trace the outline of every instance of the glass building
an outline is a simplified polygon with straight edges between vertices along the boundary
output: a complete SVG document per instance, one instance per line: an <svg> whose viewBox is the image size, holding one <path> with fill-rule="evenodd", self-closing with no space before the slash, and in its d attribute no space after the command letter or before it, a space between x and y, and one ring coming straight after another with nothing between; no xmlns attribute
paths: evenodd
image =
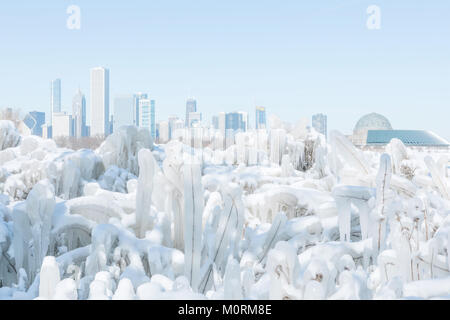
<svg viewBox="0 0 450 320"><path fill-rule="evenodd" d="M266 127L266 108L264 107L256 107L255 116L256 121L255 128L258 129L265 129Z"/></svg>
<svg viewBox="0 0 450 320"><path fill-rule="evenodd" d="M193 98L189 98L186 103L186 116L185 123L186 127L189 127L190 125L190 121L189 114L192 113L196 113L197 111L197 101Z"/></svg>
<svg viewBox="0 0 450 320"><path fill-rule="evenodd" d="M369 130L367 137L367 146L383 146L388 144L391 140L395 138L401 140L406 146L421 147L443 147L445 148L450 146L449 142L434 133L429 131L417 130Z"/></svg>
<svg viewBox="0 0 450 320"><path fill-rule="evenodd" d="M61 112L61 79L56 79L51 82L51 114Z"/></svg>
<svg viewBox="0 0 450 320"><path fill-rule="evenodd" d="M133 124L137 126L139 126L140 120L139 114L140 106L140 100L144 99L148 99L148 94L143 93L139 92L139 93L134 94L134 105L135 107L133 111Z"/></svg>
<svg viewBox="0 0 450 320"><path fill-rule="evenodd" d="M100 135L101 136L108 136L110 133L110 118L109 83L110 75L109 70L101 67L91 69L91 134L94 136Z"/></svg>
<svg viewBox="0 0 450 320"><path fill-rule="evenodd" d="M86 100L84 95L79 88L73 99L72 107L74 112L72 113L73 119L73 125L74 137L78 138L87 136L86 121Z"/></svg>
<svg viewBox="0 0 450 320"><path fill-rule="evenodd" d="M42 112L34 111L29 113L25 116L24 121L25 125L31 130L31 134L34 135L42 137L43 133L43 131L42 127L45 123L45 112Z"/></svg>
<svg viewBox="0 0 450 320"><path fill-rule="evenodd" d="M118 129L123 126L135 125L135 103L136 95L121 95L115 97L114 102L114 129Z"/></svg>
<svg viewBox="0 0 450 320"><path fill-rule="evenodd" d="M139 104L139 127L144 128L148 128L150 131L151 135L155 140L156 136L156 132L155 111L155 100L145 99L140 99Z"/></svg>
<svg viewBox="0 0 450 320"><path fill-rule="evenodd" d="M242 131L246 131L245 114L241 112L233 112L231 113L227 113L225 117L225 129L228 130L230 129L234 131L238 131L238 130Z"/></svg>

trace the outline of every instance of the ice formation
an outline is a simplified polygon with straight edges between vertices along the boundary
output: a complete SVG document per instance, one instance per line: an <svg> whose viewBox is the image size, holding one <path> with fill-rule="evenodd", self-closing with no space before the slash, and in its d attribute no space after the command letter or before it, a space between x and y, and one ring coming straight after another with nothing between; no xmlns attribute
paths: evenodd
<svg viewBox="0 0 450 320"><path fill-rule="evenodd" d="M74 151L57 147L53 141L30 136L21 137L11 122L0 120L0 299L102 299L106 300L143 299L425 299L450 298L450 194L447 150L411 149L395 138L381 151L356 149L340 132L332 132L329 141L301 122L291 125L271 116L269 130L248 131L226 139L218 132L202 132L198 128L164 145L155 145L147 131L131 127L121 128L106 140L99 149Z"/></svg>

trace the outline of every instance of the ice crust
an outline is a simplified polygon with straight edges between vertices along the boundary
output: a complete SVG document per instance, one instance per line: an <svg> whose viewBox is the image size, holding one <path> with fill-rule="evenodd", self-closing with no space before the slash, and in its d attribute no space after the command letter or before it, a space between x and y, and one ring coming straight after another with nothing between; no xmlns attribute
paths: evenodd
<svg viewBox="0 0 450 320"><path fill-rule="evenodd" d="M213 134L211 145L200 149L203 140L192 134L163 145L155 145L147 130L124 126L111 136L96 150L75 151L58 148L53 141L31 136L21 137L10 121L0 121L0 299L113 300L156 299L418 299L448 299L450 295L450 195L448 169L449 151L408 149L396 138L381 152L357 149L340 132L332 132L329 141L301 122L291 125L271 116L270 129L237 134L233 143L226 142L217 132Z"/></svg>

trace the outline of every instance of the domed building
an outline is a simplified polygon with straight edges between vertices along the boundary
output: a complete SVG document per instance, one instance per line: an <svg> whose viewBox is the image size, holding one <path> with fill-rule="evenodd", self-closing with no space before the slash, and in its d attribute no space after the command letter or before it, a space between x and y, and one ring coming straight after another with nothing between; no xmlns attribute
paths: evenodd
<svg viewBox="0 0 450 320"><path fill-rule="evenodd" d="M420 130L393 130L392 126L388 119L382 115L376 113L372 113L362 117L357 123L354 129L351 139L354 145L359 147L363 147L367 146L372 147L382 147L388 144L394 138L401 140L407 147L421 147L444 148L449 148L450 144L447 140L430 131Z"/></svg>
<svg viewBox="0 0 450 320"><path fill-rule="evenodd" d="M367 137L369 130L393 130L392 126L390 122L387 118L380 114L376 113L372 113L364 116L358 121L355 127L353 132L352 141L355 145L359 146L366 145Z"/></svg>

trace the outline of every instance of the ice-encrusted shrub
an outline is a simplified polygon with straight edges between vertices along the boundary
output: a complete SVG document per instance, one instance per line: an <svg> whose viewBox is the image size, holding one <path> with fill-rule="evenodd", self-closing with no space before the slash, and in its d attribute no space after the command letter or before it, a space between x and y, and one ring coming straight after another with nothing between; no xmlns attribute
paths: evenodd
<svg viewBox="0 0 450 320"><path fill-rule="evenodd" d="M15 127L13 122L9 120L1 120L0 118L0 151L10 148L13 148L18 146L21 140L21 137L19 133Z"/></svg>
<svg viewBox="0 0 450 320"><path fill-rule="evenodd" d="M124 126L115 131L112 135L108 136L106 140L102 144L96 151L102 158L106 169L114 165L120 168L126 169L131 173L137 176L139 174L138 155L139 151L144 148L153 150L153 141L148 129L138 128L134 126Z"/></svg>

